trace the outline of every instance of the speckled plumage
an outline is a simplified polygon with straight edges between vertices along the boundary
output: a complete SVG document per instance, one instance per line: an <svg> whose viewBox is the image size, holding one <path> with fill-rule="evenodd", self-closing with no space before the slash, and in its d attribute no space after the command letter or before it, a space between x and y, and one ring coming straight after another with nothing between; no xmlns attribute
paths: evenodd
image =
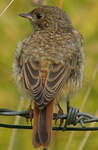
<svg viewBox="0 0 98 150"><path fill-rule="evenodd" d="M41 7L36 9L29 13L29 19L33 26L33 30L32 34L19 43L16 50L14 66L14 70L16 78L17 81L18 79L18 83L23 86L37 105L38 105L39 109L43 109L48 106L48 102L49 104L55 98L60 96L61 91L63 91L64 95L63 99L59 99L62 100L69 100L74 93L81 87L83 77L84 59L82 46L83 40L81 34L73 27L71 22L65 12L60 9L55 7L43 6ZM41 14L41 19L40 17Z"/></svg>

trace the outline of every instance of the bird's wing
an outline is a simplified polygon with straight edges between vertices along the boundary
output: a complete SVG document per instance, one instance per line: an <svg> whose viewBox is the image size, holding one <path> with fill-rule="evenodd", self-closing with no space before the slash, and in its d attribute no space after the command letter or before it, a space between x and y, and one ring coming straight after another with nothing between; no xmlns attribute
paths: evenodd
<svg viewBox="0 0 98 150"><path fill-rule="evenodd" d="M46 105L52 100L59 91L64 85L68 79L70 74L70 63L67 63L67 62L63 64L62 63L54 64L51 65L50 70L47 77L45 84L45 86L43 92L43 104Z"/></svg>
<svg viewBox="0 0 98 150"><path fill-rule="evenodd" d="M70 64L67 60L65 63L51 64L45 83L44 87L42 86L40 72L40 66L38 61L34 61L31 56L31 58L27 59L24 61L22 71L23 75L23 79L26 90L27 88L30 91L35 99L35 101L38 105L40 108L44 108L50 101L54 99L55 96L64 85L67 80L68 80L70 74L71 66L70 68Z"/></svg>
<svg viewBox="0 0 98 150"><path fill-rule="evenodd" d="M26 89L29 90L35 99L36 103L39 103L37 104L41 103L42 91L43 89L41 84L40 73L39 75L40 69L39 63L38 61L34 61L32 58L32 56L30 59L30 57L28 58L24 61L22 71L23 75L23 79L24 83Z"/></svg>

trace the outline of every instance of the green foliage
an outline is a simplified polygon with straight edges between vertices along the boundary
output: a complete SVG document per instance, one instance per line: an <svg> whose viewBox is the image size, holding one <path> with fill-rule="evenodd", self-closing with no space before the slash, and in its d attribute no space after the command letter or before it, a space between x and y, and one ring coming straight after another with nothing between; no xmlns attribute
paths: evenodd
<svg viewBox="0 0 98 150"><path fill-rule="evenodd" d="M72 105L76 106L80 108L83 100L87 92L89 87L92 86L88 99L85 105L84 111L90 113L95 114L96 110L98 110L98 71L96 77L94 81L92 81L92 76L94 76L94 72L96 65L98 66L98 41L97 43L98 37L98 0L61 0L63 5L62 6L64 10L68 13L71 18L74 25L83 35L84 39L84 43L85 59L85 76L83 86L79 93L75 96L73 102L72 100ZM26 20L19 17L18 14L22 12L27 12L33 8L34 8L31 1L23 0L16 0L0 18L0 108L4 107L12 109L17 109L19 101L19 91L18 91L12 76L12 68L13 56L17 42L21 40L31 32L31 28L30 24ZM21 149L28 150L26 149L33 150L31 141L32 131L18 130L13 150L23 150ZM70 133L68 132L54 132L52 142L49 150L66 150L67 143ZM8 148L10 137L13 130L5 129L0 129L0 149L5 150ZM89 138L85 146L84 150L98 150L98 144L97 140L98 138L98 134L94 132ZM74 137L72 143L71 141L70 149L74 150L78 149L85 135L85 132L77 132ZM0 122L5 123L3 122L10 123L14 123L14 118L7 117L0 117ZM0 10L1 12L10 1L11 0L0 0ZM46 0L47 5L58 5L60 0ZM61 104L64 110L65 108L65 104ZM25 120L22 119L21 123L25 123ZM25 105L25 109L28 107Z"/></svg>

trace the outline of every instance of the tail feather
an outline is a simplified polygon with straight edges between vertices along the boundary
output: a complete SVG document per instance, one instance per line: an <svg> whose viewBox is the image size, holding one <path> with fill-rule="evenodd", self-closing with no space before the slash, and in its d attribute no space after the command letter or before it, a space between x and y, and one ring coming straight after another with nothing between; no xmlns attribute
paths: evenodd
<svg viewBox="0 0 98 150"><path fill-rule="evenodd" d="M39 110L37 105L35 103L34 106L34 120L33 133L33 144L36 148L41 146L41 145L38 133L38 126L39 114Z"/></svg>
<svg viewBox="0 0 98 150"><path fill-rule="evenodd" d="M42 109L44 110L40 110L40 113L38 127L38 133L41 144L42 146L45 142L46 144L47 139L48 141L48 137L47 124L47 119L46 121L47 113L47 108Z"/></svg>
<svg viewBox="0 0 98 150"><path fill-rule="evenodd" d="M39 110L38 106L35 104L34 113L34 121L33 136L33 145L36 147L40 147L41 145L45 147L48 147L49 144L51 139L52 121L53 113L53 106L54 100L50 102L47 106L47 107L42 110Z"/></svg>

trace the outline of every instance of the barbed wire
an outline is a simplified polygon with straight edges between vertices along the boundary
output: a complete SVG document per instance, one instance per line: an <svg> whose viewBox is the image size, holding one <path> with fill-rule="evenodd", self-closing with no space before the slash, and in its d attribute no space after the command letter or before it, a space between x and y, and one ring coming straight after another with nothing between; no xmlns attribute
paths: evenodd
<svg viewBox="0 0 98 150"><path fill-rule="evenodd" d="M87 127L83 125L87 123L98 122L98 118L90 114L82 112L78 112L80 111L76 108L71 107L69 113L67 114L60 114L54 113L53 116L53 120L63 120L63 123L65 120L65 126L61 127L63 126L55 126L51 129L57 131L94 131L98 130L98 127L90 127L92 126L88 127ZM5 108L1 108L0 111L0 116L18 116L28 119L33 119L33 110L31 109L19 111L10 110ZM31 125L22 125L8 124L0 123L0 127L6 128L21 129L31 129L34 127ZM74 127L75 125L79 124L80 124L80 127ZM49 149L43 148L43 150L47 150ZM70 125L74 125L70 127L67 126Z"/></svg>
<svg viewBox="0 0 98 150"><path fill-rule="evenodd" d="M58 120L62 119L66 122L67 126L65 127L60 126L56 127L58 126L53 127L53 130L60 131L93 131L98 130L98 127L87 127L84 125L90 123L94 122L98 122L98 118L90 114L82 112L77 111L79 109L74 108L74 109L72 108L71 112L72 112L70 115L70 120L71 118L70 122L68 119L68 115L66 114L60 114L54 113L53 116L53 120ZM0 111L0 116L19 116L27 119L31 119L31 116L33 120L33 109L32 111L30 110L26 110L18 111L10 110L5 108L1 108ZM30 125L16 125L8 124L0 123L0 127L9 128L24 129L31 129L34 128ZM80 126L76 127L73 126L77 126L75 125L80 124ZM77 114L75 114L75 112L76 110L77 112ZM68 125L74 125L70 127ZM75 115L76 116L72 116L74 113ZM72 110L73 110L74 110L73 113Z"/></svg>

